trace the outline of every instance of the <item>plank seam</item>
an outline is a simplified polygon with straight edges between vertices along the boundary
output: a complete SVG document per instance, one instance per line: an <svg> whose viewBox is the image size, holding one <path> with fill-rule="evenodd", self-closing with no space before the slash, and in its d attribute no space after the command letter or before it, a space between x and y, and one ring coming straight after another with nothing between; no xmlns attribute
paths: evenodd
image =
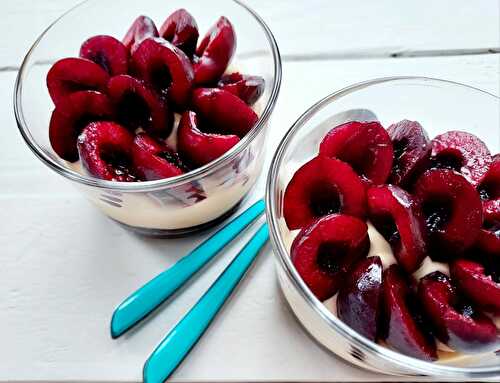
<svg viewBox="0 0 500 383"><path fill-rule="evenodd" d="M461 49L437 50L406 50L392 51L362 50L349 52L349 51L340 52L301 54L282 54L282 62L298 62L317 61L340 60L382 59L416 58L447 57L473 55L479 55L500 54L500 47L491 47L489 48ZM253 51L238 55L242 59L250 59L260 57L268 54L267 52L259 51ZM19 66L8 65L10 66L0 66L0 72L15 72L19 70ZM35 63L35 65L50 65L56 60L43 60Z"/></svg>

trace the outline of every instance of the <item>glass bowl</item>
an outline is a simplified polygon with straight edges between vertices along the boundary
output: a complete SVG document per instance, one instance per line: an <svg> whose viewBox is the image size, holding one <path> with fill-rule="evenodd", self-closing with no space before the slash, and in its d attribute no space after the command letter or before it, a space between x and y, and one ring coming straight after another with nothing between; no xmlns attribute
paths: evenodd
<svg viewBox="0 0 500 383"><path fill-rule="evenodd" d="M474 379L500 379L500 358L493 353L427 362L409 357L366 339L336 317L311 293L295 269L289 256L290 237L283 216L283 199L284 191L294 172L303 164L315 156L323 136L333 127L341 123L354 120L379 120L385 128L395 122L406 119L419 121L431 137L448 130L465 130L477 135L486 142L493 154L499 151L500 102L499 98L486 92L461 84L437 79L413 77L395 77L378 79L354 85L329 95L314 105L303 114L288 131L279 146L272 161L267 181L266 195L267 215L276 262L276 267L280 286L292 310L305 329L322 345L337 355L354 364L370 370L392 375L425 376L463 380Z"/></svg>
<svg viewBox="0 0 500 383"><path fill-rule="evenodd" d="M87 198L112 219L140 233L155 236L175 236L187 234L210 226L220 221L236 209L255 183L261 171L265 147L267 125L278 96L281 80L281 62L278 48L270 29L254 11L238 1L226 0L212 0L209 7L204 0L130 0L106 2L95 0L89 0L71 9L46 29L34 44L24 59L16 81L14 96L14 109L19 129L28 146L40 160L53 170L69 180L80 189ZM81 174L69 163L59 158L52 149L48 137L49 121L53 106L46 87L46 75L53 62L65 57L77 57L81 43L91 36L98 34L107 34L121 39L135 18L140 15L147 15L153 18L158 27L170 13L179 8L186 8L197 20L201 38L220 16L225 15L234 26L237 37L237 50L230 67L239 71L263 77L266 82L265 90L255 108L260 118L252 129L237 145L213 162L183 175L163 180L132 183L105 181Z"/></svg>

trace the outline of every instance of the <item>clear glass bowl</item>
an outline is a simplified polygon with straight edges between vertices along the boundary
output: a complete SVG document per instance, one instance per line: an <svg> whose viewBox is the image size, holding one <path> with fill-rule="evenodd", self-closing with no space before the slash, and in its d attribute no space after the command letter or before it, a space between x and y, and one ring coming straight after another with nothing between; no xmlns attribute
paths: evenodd
<svg viewBox="0 0 500 383"><path fill-rule="evenodd" d="M493 353L442 360L432 363L412 358L370 341L357 333L331 313L309 290L295 269L289 256L290 241L287 228L283 218L283 199L284 191L294 172L303 164L317 154L319 144L325 134L333 127L341 123L354 120L370 120L377 119L386 127L395 122L406 119L419 121L431 137L448 130L464 130L475 134L485 141L493 154L499 151L500 99L493 95L465 85L437 79L410 77L398 77L373 80L354 85L329 95L308 109L293 125L282 140L273 158L267 181L266 198L267 214L276 261L277 274L282 291L297 318L309 333L323 346L348 361L367 369L392 375L425 376L463 380L476 379L500 379L500 358Z"/></svg>
<svg viewBox="0 0 500 383"><path fill-rule="evenodd" d="M36 41L24 59L16 83L14 95L14 109L19 129L28 146L42 162L77 186L92 202L111 218L127 227L144 234L156 236L172 236L183 235L212 225L234 211L253 186L261 171L265 147L266 132L270 116L275 105L281 82L281 62L278 48L270 29L254 11L238 1L226 0L214 0L208 5L204 0L129 0L108 2L89 0L73 8L53 23ZM57 156L52 149L48 137L48 129L51 112L54 108L46 87L46 75L52 63L61 58L78 56L80 44L91 36L98 34L108 34L121 39L135 18L143 14L152 17L159 28L166 17L177 8L185 8L196 18L201 36L224 14L233 24L237 35L237 48L231 66L244 73L262 76L266 82L265 90L255 109L261 117L251 131L232 149L216 160L202 167L180 176L162 180L134 183L105 181L80 174L71 165Z"/></svg>

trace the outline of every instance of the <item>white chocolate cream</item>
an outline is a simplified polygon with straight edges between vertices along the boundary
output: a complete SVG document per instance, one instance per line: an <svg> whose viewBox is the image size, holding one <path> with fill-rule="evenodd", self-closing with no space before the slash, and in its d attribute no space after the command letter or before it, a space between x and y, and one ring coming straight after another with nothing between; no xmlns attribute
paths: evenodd
<svg viewBox="0 0 500 383"><path fill-rule="evenodd" d="M204 178L197 183L201 196L197 201L196 191L192 191L193 199L188 199L185 190L168 190L146 193L128 193L104 192L95 189L89 190L88 196L105 214L122 223L135 227L172 230L192 227L206 223L216 219L228 211L244 198L254 184L260 171L261 164L254 161L241 174L232 174L232 178L227 180ZM71 165L73 169L83 174L80 162Z"/></svg>

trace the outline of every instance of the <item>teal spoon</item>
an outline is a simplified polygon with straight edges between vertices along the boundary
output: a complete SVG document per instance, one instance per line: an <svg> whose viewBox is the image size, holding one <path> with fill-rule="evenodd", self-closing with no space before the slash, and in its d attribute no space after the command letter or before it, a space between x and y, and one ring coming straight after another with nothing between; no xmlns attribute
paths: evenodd
<svg viewBox="0 0 500 383"><path fill-rule="evenodd" d="M242 231L264 212L265 205L263 200L259 200L245 211L180 260L171 267L161 273L134 292L117 307L112 316L110 329L112 338L117 338L143 319L170 296L216 255Z"/></svg>
<svg viewBox="0 0 500 383"><path fill-rule="evenodd" d="M222 306L242 278L269 238L267 224L263 224L251 239L232 261L202 297L160 343L145 363L143 370L143 382L148 383L160 383L166 380L182 361L203 334Z"/></svg>

